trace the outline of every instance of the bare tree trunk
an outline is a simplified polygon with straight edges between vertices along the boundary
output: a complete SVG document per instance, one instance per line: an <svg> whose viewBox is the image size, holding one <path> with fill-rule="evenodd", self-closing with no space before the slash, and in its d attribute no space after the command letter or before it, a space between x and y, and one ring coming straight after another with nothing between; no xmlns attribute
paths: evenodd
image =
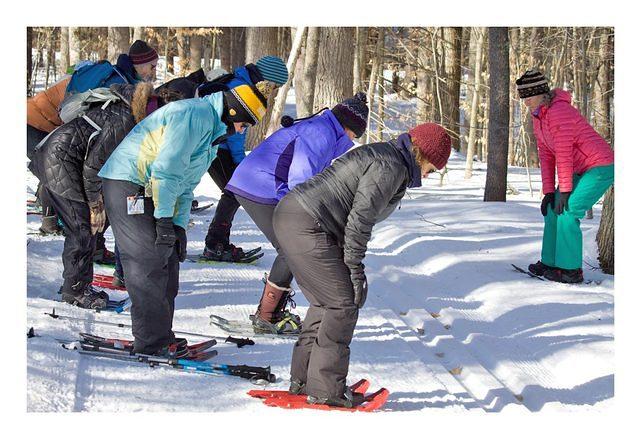
<svg viewBox="0 0 640 437"><path fill-rule="evenodd" d="M278 50L278 27L249 27L245 29L246 33L246 63L254 63L263 56L276 54ZM246 140L246 145L249 149L253 149L257 145L264 140L270 121L271 112L275 95L267 96L268 100L268 105L266 114L259 124L249 129Z"/></svg>
<svg viewBox="0 0 640 437"><path fill-rule="evenodd" d="M248 28L240 27L233 28L231 33L232 37L231 42L231 60L230 71L245 64L257 61L257 59L249 59L247 56L248 51L250 50L248 46ZM265 53L259 56L270 55L274 55L277 48L277 40L276 43L276 49L269 53Z"/></svg>
<svg viewBox="0 0 640 437"><path fill-rule="evenodd" d="M203 37L200 35L193 34L188 38L190 38L189 51L190 52L189 59L189 72L194 72L201 68L201 64L203 53Z"/></svg>
<svg viewBox="0 0 640 437"><path fill-rule="evenodd" d="M32 43L33 37L33 27L27 27L27 36L26 34L27 42L27 96L31 96L31 76L33 68L32 50L33 42Z"/></svg>
<svg viewBox="0 0 640 437"><path fill-rule="evenodd" d="M489 147L487 161L487 174L484 201L506 201L509 112L509 52L508 45L509 41L508 28L504 27L490 27L488 31L489 51L490 97L489 130Z"/></svg>
<svg viewBox="0 0 640 437"><path fill-rule="evenodd" d="M382 51L384 47L384 39L385 29L382 27L377 28L378 33L376 41L375 51L372 59L372 63L367 96L367 100L370 107L369 115L367 123L367 127L366 144L370 143L371 131L371 123L373 108L374 94L376 90L376 85L379 81L380 67L382 60Z"/></svg>
<svg viewBox="0 0 640 437"><path fill-rule="evenodd" d="M354 48L353 44L354 36L354 28L344 27L323 27L320 31L320 43L318 57L317 77L316 81L314 103L314 112L320 108L333 106L351 95L353 88L353 70L352 65Z"/></svg>
<svg viewBox="0 0 640 437"><path fill-rule="evenodd" d="M61 58L59 66L59 73L61 76L64 75L69 67L69 27L61 27L60 36L60 48Z"/></svg>
<svg viewBox="0 0 640 437"><path fill-rule="evenodd" d="M176 28L176 40L178 52L178 61L179 74L182 78L186 75L187 65L188 65L187 48L186 33L184 28Z"/></svg>
<svg viewBox="0 0 640 437"><path fill-rule="evenodd" d="M170 72L173 74L173 56L170 50L170 29L168 26L165 31L165 44L164 51L165 59L164 76L165 82L168 78L167 73Z"/></svg>
<svg viewBox="0 0 640 437"><path fill-rule="evenodd" d="M130 43L131 44L137 40L141 40L146 42L145 27L134 27L133 30L133 35L132 39Z"/></svg>
<svg viewBox="0 0 640 437"><path fill-rule="evenodd" d="M615 248L615 238L614 191L613 185L605 195L600 226L596 238L599 254L598 259L603 272L612 275L614 274Z"/></svg>
<svg viewBox="0 0 640 437"><path fill-rule="evenodd" d="M476 144L478 120L478 113L481 77L481 72L483 52L483 47L485 35L485 28L472 29L472 37L474 40L475 53L474 58L474 77L473 96L471 106L470 119L469 138L467 148L467 154L465 172L465 179L471 178L473 170L473 160L476 150Z"/></svg>
<svg viewBox="0 0 640 437"><path fill-rule="evenodd" d="M367 37L368 33L366 27L357 27L355 31L355 48L353 70L353 75L354 79L353 90L354 94L364 89L363 76L362 77L363 65L365 62L365 50L367 42Z"/></svg>
<svg viewBox="0 0 640 437"><path fill-rule="evenodd" d="M68 27L69 35L69 61L71 65L76 65L80 60L80 41L78 35L78 27Z"/></svg>
<svg viewBox="0 0 640 437"><path fill-rule="evenodd" d="M220 36L219 41L219 52L221 63L221 68L227 71L231 71L231 50L232 28L224 27Z"/></svg>
<svg viewBox="0 0 640 437"><path fill-rule="evenodd" d="M267 133L269 135L276 131L280 125L280 118L285 107L286 99L293 77L294 71L293 67L296 63L299 56L302 43L306 34L306 27L302 26L297 28L296 33L287 62L287 70L291 72L287 83L280 87L276 96L269 126Z"/></svg>
<svg viewBox="0 0 640 437"><path fill-rule="evenodd" d="M128 27L108 27L108 55L107 59L112 63L115 64L119 55L123 53L128 53L130 36Z"/></svg>
<svg viewBox="0 0 640 437"><path fill-rule="evenodd" d="M452 148L458 151L460 150L460 97L461 63L461 51L462 27L447 27L445 30L445 36L447 44L447 48L445 54L446 59L445 66L445 75L447 87L446 94L446 115L444 120L452 140Z"/></svg>
<svg viewBox="0 0 640 437"><path fill-rule="evenodd" d="M530 112L526 110L525 114L526 124L526 138L528 150L528 158L532 167L539 167L539 160L537 147L534 146L533 137L534 139L533 129L533 125ZM539 36L538 28L532 27L529 40L530 44L529 62L530 68L540 68L540 63L539 52L537 48L537 44Z"/></svg>
<svg viewBox="0 0 640 437"><path fill-rule="evenodd" d="M309 27L307 34L305 46L305 56L302 65L302 71L301 76L297 76L296 83L300 82L300 95L298 99L298 90L296 90L297 102L297 117L304 117L313 113L315 97L316 79L318 68L318 57L320 38L320 27Z"/></svg>
<svg viewBox="0 0 640 437"><path fill-rule="evenodd" d="M429 119L428 109L429 109L427 104L429 91L429 78L427 72L427 67L429 64L430 57L425 44L419 44L417 48L417 55L419 67L416 70L416 86L417 106L416 110L417 116L416 124L427 122Z"/></svg>
<svg viewBox="0 0 640 437"><path fill-rule="evenodd" d="M51 28L46 30L49 33L47 49L47 56L45 68L45 89L49 88L50 75L50 71L52 67L55 75L55 28Z"/></svg>

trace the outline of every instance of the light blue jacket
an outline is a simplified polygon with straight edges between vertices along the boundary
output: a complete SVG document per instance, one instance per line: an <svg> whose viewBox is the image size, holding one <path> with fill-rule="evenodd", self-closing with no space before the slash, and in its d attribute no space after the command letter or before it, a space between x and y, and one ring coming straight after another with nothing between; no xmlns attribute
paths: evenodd
<svg viewBox="0 0 640 437"><path fill-rule="evenodd" d="M172 102L155 111L134 127L108 159L98 174L102 178L129 181L144 187L146 196L151 195L154 203L154 218L173 217L174 224L187 229L193 191L215 158L218 146L211 146L216 139L226 134L227 127L221 120L223 109L223 94L219 92L203 97Z"/></svg>

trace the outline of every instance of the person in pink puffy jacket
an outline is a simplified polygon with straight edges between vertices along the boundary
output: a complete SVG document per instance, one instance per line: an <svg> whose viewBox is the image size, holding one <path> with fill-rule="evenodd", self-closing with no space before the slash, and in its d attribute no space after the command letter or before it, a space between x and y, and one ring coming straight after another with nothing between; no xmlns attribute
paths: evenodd
<svg viewBox="0 0 640 437"><path fill-rule="evenodd" d="M541 260L529 266L529 272L555 282L572 283L583 283L582 260L582 234L579 223L586 211L594 205L614 182L614 154L609 144L600 136L571 103L571 93L561 89L550 90L547 80L539 71L529 70L516 81L519 95L531 112L540 161L542 180L543 199L541 203L541 211L545 221ZM556 176L559 184L555 188Z"/></svg>

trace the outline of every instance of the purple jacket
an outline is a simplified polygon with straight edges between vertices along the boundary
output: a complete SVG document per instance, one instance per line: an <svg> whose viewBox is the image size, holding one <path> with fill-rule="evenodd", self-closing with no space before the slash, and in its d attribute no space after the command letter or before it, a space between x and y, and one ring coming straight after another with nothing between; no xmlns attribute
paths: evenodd
<svg viewBox="0 0 640 437"><path fill-rule="evenodd" d="M310 119L301 121L288 128L283 128L275 132L248 154L235 170L226 188L238 196L263 204L275 205L295 186L303 182L328 167L332 161L350 149L354 145L341 125L329 109Z"/></svg>

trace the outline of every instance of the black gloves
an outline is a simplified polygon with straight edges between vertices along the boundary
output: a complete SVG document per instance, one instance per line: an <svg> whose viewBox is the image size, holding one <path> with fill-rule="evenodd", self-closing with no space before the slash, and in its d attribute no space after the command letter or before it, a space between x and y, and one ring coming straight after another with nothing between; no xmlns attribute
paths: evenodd
<svg viewBox="0 0 640 437"><path fill-rule="evenodd" d="M185 229L177 225L174 225L174 230L177 241L176 240L177 246L177 252L179 263L185 261L187 253L187 238Z"/></svg>
<svg viewBox="0 0 640 437"><path fill-rule="evenodd" d="M367 297L368 285L366 276L364 272L364 265L360 263L360 266L356 269L352 269L350 276L353 285L354 295L354 303L358 308L362 308L365 302Z"/></svg>
<svg viewBox="0 0 640 437"><path fill-rule="evenodd" d="M173 219L170 217L164 217L156 220L156 238L155 245L164 248L169 248L173 247L176 241L176 236L174 230Z"/></svg>
<svg viewBox="0 0 640 437"><path fill-rule="evenodd" d="M568 202L571 192L560 192L560 195L555 207L555 211L556 215L558 215L562 214L564 210L568 210Z"/></svg>
<svg viewBox="0 0 640 437"><path fill-rule="evenodd" d="M553 207L555 197L553 192L552 192L544 195L544 196L541 203L541 212L543 216L547 216L547 208L549 204Z"/></svg>

